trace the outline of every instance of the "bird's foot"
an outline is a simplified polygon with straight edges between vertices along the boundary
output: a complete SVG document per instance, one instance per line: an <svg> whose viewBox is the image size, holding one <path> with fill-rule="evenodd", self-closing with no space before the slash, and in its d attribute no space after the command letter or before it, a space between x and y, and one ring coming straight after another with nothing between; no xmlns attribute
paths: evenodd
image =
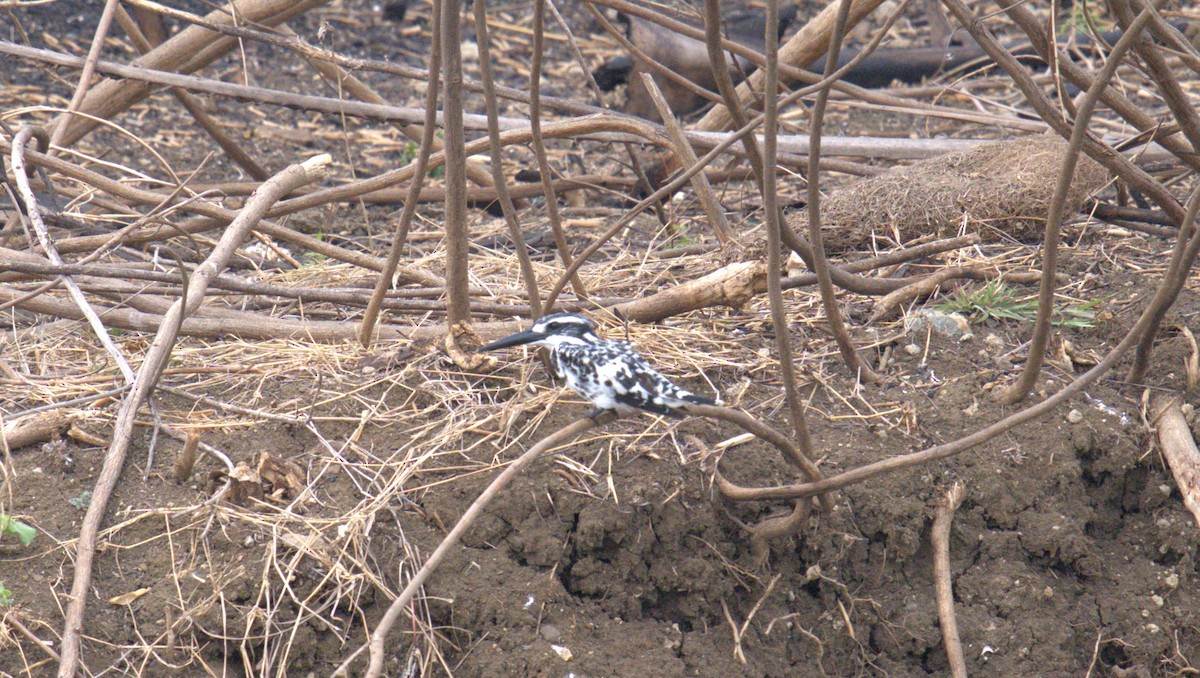
<svg viewBox="0 0 1200 678"><path fill-rule="evenodd" d="M616 409L610 409L596 408L586 416L593 421L596 426L600 426L614 421L620 416Z"/></svg>

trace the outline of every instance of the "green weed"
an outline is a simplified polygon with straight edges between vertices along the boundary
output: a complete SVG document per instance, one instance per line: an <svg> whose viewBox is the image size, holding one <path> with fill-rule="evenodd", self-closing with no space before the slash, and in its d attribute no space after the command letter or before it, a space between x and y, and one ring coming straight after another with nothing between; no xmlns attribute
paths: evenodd
<svg viewBox="0 0 1200 678"><path fill-rule="evenodd" d="M1021 322L1032 322L1037 316L1037 297L1020 298L1015 291L999 281L991 281L984 285L961 289L937 306L940 311L961 313L972 323L1007 320ZM1054 326L1074 328L1089 328L1095 325L1099 314L1098 309L1101 299L1087 302L1056 307L1051 321Z"/></svg>
<svg viewBox="0 0 1200 678"><path fill-rule="evenodd" d="M24 546L28 546L32 542L36 535L36 529L5 514L0 513L0 540L7 536L15 536Z"/></svg>
<svg viewBox="0 0 1200 678"><path fill-rule="evenodd" d="M401 165L407 165L414 162L419 152L419 147L416 142L410 141L405 145L400 154ZM432 178L442 178L445 172L444 165L427 170L426 175Z"/></svg>

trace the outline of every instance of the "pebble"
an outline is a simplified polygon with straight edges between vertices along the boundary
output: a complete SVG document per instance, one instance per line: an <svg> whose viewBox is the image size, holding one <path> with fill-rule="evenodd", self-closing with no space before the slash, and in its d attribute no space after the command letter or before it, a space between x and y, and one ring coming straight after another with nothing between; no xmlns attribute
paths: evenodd
<svg viewBox="0 0 1200 678"><path fill-rule="evenodd" d="M460 47L462 62L471 62L478 61L479 57L479 47L477 43L470 41L464 41Z"/></svg>
<svg viewBox="0 0 1200 678"><path fill-rule="evenodd" d="M923 333L929 329L938 334L954 339L965 341L974 336L969 332L969 323L966 317L957 313L945 313L931 309L921 309L908 316L905 321L905 330L911 333Z"/></svg>
<svg viewBox="0 0 1200 678"><path fill-rule="evenodd" d="M1068 422L1073 424L1077 424L1083 421L1084 417L1082 412L1077 409L1072 409L1068 414L1067 418Z"/></svg>
<svg viewBox="0 0 1200 678"><path fill-rule="evenodd" d="M546 642L554 643L561 639L562 633L560 628L552 624L545 624L541 626L539 633Z"/></svg>

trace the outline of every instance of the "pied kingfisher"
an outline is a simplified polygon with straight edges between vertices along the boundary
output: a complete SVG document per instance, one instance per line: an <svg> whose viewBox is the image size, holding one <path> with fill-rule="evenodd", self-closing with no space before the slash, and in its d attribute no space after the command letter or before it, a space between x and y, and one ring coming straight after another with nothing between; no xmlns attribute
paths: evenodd
<svg viewBox="0 0 1200 678"><path fill-rule="evenodd" d="M480 347L481 352L521 345L530 344L548 347L554 372L572 389L592 402L598 409L590 415L594 418L605 411L615 410L626 413L639 409L663 415L682 416L675 409L689 403L713 405L718 401L696 395L676 385L649 365L635 350L629 342L600 339L594 332L597 326L588 318L566 313L558 313L539 318L530 329Z"/></svg>

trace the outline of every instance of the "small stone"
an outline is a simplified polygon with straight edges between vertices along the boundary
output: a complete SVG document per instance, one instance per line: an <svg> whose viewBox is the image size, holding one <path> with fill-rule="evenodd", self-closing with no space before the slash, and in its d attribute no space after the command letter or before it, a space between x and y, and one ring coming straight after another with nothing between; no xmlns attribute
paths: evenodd
<svg viewBox="0 0 1200 678"><path fill-rule="evenodd" d="M1172 573L1165 578L1165 584L1170 588L1174 589L1178 587L1179 583L1179 577L1177 573Z"/></svg>
<svg viewBox="0 0 1200 678"><path fill-rule="evenodd" d="M922 309L913 313L905 319L905 330L910 333L923 333L930 329L936 333L954 339L959 339L969 333L969 322L965 316L957 313L946 313L931 309Z"/></svg>
<svg viewBox="0 0 1200 678"><path fill-rule="evenodd" d="M1163 495L1168 496L1170 495L1172 490L1170 485L1165 484L1159 484L1158 489Z"/></svg>
<svg viewBox="0 0 1200 678"><path fill-rule="evenodd" d="M540 629L539 632L542 638L547 642L554 643L560 640L562 635L561 629L555 625L551 624L543 624Z"/></svg>
<svg viewBox="0 0 1200 678"><path fill-rule="evenodd" d="M908 355L913 356L918 356L921 352L921 347L915 344L911 343L904 346L904 350Z"/></svg>
<svg viewBox="0 0 1200 678"><path fill-rule="evenodd" d="M1042 591L1041 595L1043 599L1048 600L1052 598L1054 594L1052 587L1046 586Z"/></svg>
<svg viewBox="0 0 1200 678"><path fill-rule="evenodd" d="M460 47L462 62L471 62L478 61L479 57L479 47L477 43L470 41L464 41Z"/></svg>
<svg viewBox="0 0 1200 678"><path fill-rule="evenodd" d="M1156 594L1151 596L1151 599L1157 607L1163 607L1165 603L1164 598L1161 596Z"/></svg>
<svg viewBox="0 0 1200 678"><path fill-rule="evenodd" d="M1161 631L1160 627L1155 624L1151 623L1146 625L1146 629L1152 634L1156 634Z"/></svg>
<svg viewBox="0 0 1200 678"><path fill-rule="evenodd" d="M1077 409L1072 409L1068 414L1067 419L1069 423L1073 424L1077 424L1083 421L1084 416L1082 412Z"/></svg>
<svg viewBox="0 0 1200 678"><path fill-rule="evenodd" d="M243 542L244 546L248 548L254 546L255 542L253 535L247 535Z"/></svg>

